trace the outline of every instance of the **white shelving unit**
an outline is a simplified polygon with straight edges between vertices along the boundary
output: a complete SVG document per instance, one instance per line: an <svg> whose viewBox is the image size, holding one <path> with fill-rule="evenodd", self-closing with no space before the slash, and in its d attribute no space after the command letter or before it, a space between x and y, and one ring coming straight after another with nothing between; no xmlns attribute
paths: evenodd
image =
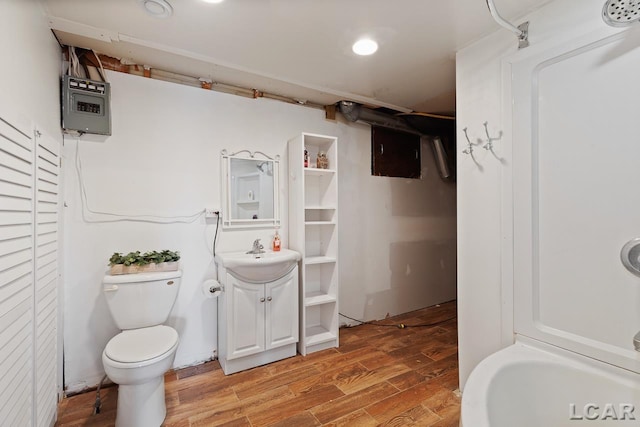
<svg viewBox="0 0 640 427"><path fill-rule="evenodd" d="M333 347L337 347L339 343L338 292L338 188L337 137L304 133L288 141L289 176L289 246L303 255L300 273L300 339L298 343L298 352L303 355ZM315 169L317 154L321 151L327 154L329 169ZM309 152L309 167L304 167L304 149Z"/></svg>

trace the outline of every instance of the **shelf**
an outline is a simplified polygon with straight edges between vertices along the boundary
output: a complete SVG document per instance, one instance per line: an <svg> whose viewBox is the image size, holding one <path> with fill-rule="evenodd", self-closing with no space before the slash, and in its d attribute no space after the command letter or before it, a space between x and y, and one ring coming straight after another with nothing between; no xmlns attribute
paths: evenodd
<svg viewBox="0 0 640 427"><path fill-rule="evenodd" d="M307 257L303 258L304 264L307 265L321 264L330 263L335 263L337 258L325 256L316 256L314 257Z"/></svg>
<svg viewBox="0 0 640 427"><path fill-rule="evenodd" d="M332 169L325 169L311 168L307 167L309 168L304 168L305 174L308 175L314 175L318 176L327 175L331 175L336 173L336 170Z"/></svg>
<svg viewBox="0 0 640 427"><path fill-rule="evenodd" d="M288 141L289 167L290 174L289 181L289 246L302 253L302 271L300 277L300 339L297 350L303 355L339 346L339 312L338 229L339 225L338 204L338 142L336 137L304 133ZM315 160L320 152L326 153L329 169L316 168ZM303 159L306 151L312 167L304 167Z"/></svg>
<svg viewBox="0 0 640 427"><path fill-rule="evenodd" d="M307 221L306 220L305 225L335 225L335 221Z"/></svg>
<svg viewBox="0 0 640 427"><path fill-rule="evenodd" d="M322 326L317 325L308 327L307 327L305 332L306 336L306 345L311 346L334 340L337 336Z"/></svg>
<svg viewBox="0 0 640 427"><path fill-rule="evenodd" d="M334 170L312 169L305 169L304 178L304 198L305 206L330 206L337 207L338 203L337 182L337 174Z"/></svg>
<svg viewBox="0 0 640 427"><path fill-rule="evenodd" d="M334 210L337 208L334 206L321 206L317 205L319 206L305 206L305 210Z"/></svg>
<svg viewBox="0 0 640 427"><path fill-rule="evenodd" d="M337 224L333 226L315 224L313 225L304 225L304 256L312 258L319 257L330 257L333 261L337 256L338 250L337 245L338 241L337 228ZM309 220L320 220L329 221L329 218L309 218Z"/></svg>
<svg viewBox="0 0 640 427"><path fill-rule="evenodd" d="M310 225L314 225L335 224L337 216L335 208L320 209L318 208L305 208L304 216L305 224Z"/></svg>
<svg viewBox="0 0 640 427"><path fill-rule="evenodd" d="M307 307L324 304L331 303L335 303L337 299L334 295L330 295L323 292L317 291L319 292L311 292L305 295L305 306Z"/></svg>

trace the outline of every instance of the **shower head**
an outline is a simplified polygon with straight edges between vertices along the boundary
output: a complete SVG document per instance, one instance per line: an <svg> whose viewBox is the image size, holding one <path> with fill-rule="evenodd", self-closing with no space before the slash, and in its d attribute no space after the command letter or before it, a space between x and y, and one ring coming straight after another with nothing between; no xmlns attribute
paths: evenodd
<svg viewBox="0 0 640 427"><path fill-rule="evenodd" d="M602 16L604 21L610 26L619 27L627 26L640 21L640 0L607 0L603 8Z"/></svg>
<svg viewBox="0 0 640 427"><path fill-rule="evenodd" d="M272 176L272 172L273 173L269 163L267 162L260 162L262 163L258 163L256 166L262 173L266 173L268 176ZM266 167L266 171L265 169Z"/></svg>

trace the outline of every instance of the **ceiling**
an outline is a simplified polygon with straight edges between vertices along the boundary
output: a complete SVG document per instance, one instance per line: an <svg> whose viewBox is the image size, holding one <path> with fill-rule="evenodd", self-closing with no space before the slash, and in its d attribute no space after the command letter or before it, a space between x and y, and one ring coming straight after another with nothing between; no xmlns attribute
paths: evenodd
<svg viewBox="0 0 640 427"><path fill-rule="evenodd" d="M227 0L216 5L197 0L166 0L174 7L172 16L162 19L149 16L138 0L41 0L51 26L61 43L79 47L92 48L101 53L163 70L259 90L325 105L345 99L401 111L448 112L455 110L455 52L482 36L501 29L490 16L484 0ZM496 8L505 19L512 20L550 0L495 0ZM352 53L351 44L364 35L375 38L380 46L378 52L370 56L358 56Z"/></svg>

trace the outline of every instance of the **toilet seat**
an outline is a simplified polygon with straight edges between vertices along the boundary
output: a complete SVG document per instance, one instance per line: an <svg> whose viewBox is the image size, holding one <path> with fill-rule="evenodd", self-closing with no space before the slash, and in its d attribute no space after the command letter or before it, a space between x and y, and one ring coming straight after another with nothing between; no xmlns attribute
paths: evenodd
<svg viewBox="0 0 640 427"><path fill-rule="evenodd" d="M105 347L104 353L107 358L119 365L131 364L139 367L153 363L164 355L174 350L178 343L178 334L173 328L163 325L158 325L150 327L130 330L125 330L111 339Z"/></svg>

